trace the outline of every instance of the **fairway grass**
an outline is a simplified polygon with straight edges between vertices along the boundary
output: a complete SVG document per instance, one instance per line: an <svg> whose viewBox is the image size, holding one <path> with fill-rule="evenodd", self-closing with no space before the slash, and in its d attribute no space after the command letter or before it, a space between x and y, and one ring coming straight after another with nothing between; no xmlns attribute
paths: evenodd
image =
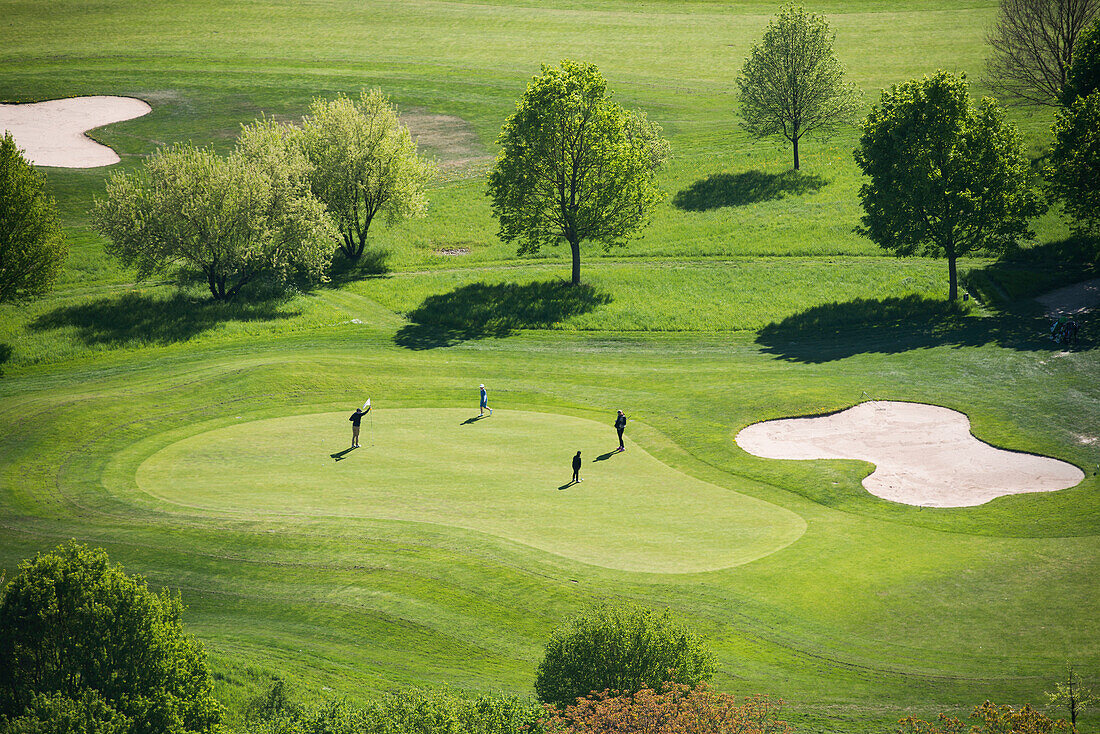
<svg viewBox="0 0 1100 734"><path fill-rule="evenodd" d="M616 454L613 431L591 420L553 414L498 410L490 417L472 421L470 410L442 409L376 410L373 424L365 423L360 449L346 452L347 416L342 413L311 414L239 423L186 438L157 451L137 468L136 483L143 492L184 507L240 517L300 516L313 517L360 517L435 523L483 532L589 564L627 571L679 573L715 570L755 560L795 541L806 527L800 517L774 505L700 481L667 467L631 442L629 451ZM572 453L583 449L582 483L568 485Z"/></svg>

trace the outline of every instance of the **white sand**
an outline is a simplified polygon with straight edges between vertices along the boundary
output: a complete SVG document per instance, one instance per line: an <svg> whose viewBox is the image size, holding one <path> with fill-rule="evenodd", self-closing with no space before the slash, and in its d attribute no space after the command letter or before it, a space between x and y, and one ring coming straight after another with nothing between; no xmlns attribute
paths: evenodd
<svg viewBox="0 0 1100 734"><path fill-rule="evenodd" d="M1043 305L1049 315L1070 314L1080 314L1100 304L1100 278L1090 280L1054 290L1036 298L1039 303Z"/></svg>
<svg viewBox="0 0 1100 734"><path fill-rule="evenodd" d="M109 165L119 162L120 158L113 150L92 140L85 135L86 131L148 114L153 109L145 102L134 98L110 96L90 96L24 104L0 104L0 130L10 130L18 148L24 148L26 157L35 165L74 168L89 168Z"/></svg>
<svg viewBox="0 0 1100 734"><path fill-rule="evenodd" d="M873 463L877 469L862 482L871 494L896 502L927 507L959 507L979 505L1001 496L1020 493L1053 491L1072 487L1085 479L1082 471L1072 464L1045 457L997 449L971 436L968 418L962 413L936 406L905 402L872 401L823 417L775 420L750 425L735 437L739 447L752 454L771 459L856 459Z"/></svg>

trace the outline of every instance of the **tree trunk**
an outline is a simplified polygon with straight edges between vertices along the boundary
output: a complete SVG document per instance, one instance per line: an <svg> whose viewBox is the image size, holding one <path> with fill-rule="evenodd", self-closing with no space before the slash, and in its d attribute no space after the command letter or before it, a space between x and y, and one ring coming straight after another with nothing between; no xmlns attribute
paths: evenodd
<svg viewBox="0 0 1100 734"><path fill-rule="evenodd" d="M947 256L949 268L949 301L953 302L957 300L958 292L956 263L957 256L952 252L948 252Z"/></svg>
<svg viewBox="0 0 1100 734"><path fill-rule="evenodd" d="M579 240L577 241L570 241L570 245L572 257L572 268L571 285L575 286L580 284L580 255Z"/></svg>
<svg viewBox="0 0 1100 734"><path fill-rule="evenodd" d="M794 170L798 171L800 167L799 158L799 152L798 148L799 140L798 136L795 136L792 141L793 145Z"/></svg>

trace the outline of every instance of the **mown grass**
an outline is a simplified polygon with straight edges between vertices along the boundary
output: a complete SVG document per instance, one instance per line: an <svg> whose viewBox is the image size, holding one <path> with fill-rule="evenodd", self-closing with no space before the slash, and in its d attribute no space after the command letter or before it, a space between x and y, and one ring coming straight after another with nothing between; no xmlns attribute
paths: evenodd
<svg viewBox="0 0 1100 734"><path fill-rule="evenodd" d="M338 271L330 285L283 300L217 305L166 283L140 284L106 257L86 215L109 170L48 171L73 250L55 295L0 311L0 567L72 537L103 546L127 567L184 593L188 625L208 647L220 690L236 724L247 700L277 673L299 684L306 695L363 698L410 683L529 693L541 647L553 625L593 601L624 600L676 609L709 640L722 664L715 684L724 691L781 695L801 732L882 732L905 714L963 713L980 700L1038 704L1068 661L1097 685L1100 477L1098 354L1087 321L1081 349L1065 352L1046 339L1036 311L1018 299L1073 279L1077 270L1044 265L1065 255L1066 226L1054 211L1035 224L1039 243L1013 263L967 260L980 307L948 307L943 262L895 259L853 233L859 217L853 131L803 145L803 174L795 178L784 146L750 141L737 125L733 78L775 4L678 0L631 6L609 0L451 2L100 2L0 0L0 100L11 102L84 94L130 94L151 101L153 114L91 133L121 152L125 171L162 143L188 140L226 150L241 124L264 113L293 121L315 97L380 85L406 110L461 117L465 149L425 137L422 144L456 166L434 189L428 218L373 232L373 246L389 254L364 272ZM656 460L741 502L768 503L807 525L798 542L750 563L702 573L634 573L576 560L504 538L436 523L307 512L279 516L256 489L250 508L220 514L158 503L136 485L135 470L148 455L201 428L351 408L370 394L379 410L473 407L478 382L489 384L494 407L606 422L617 407L632 417L627 435ZM660 181L666 196L641 240L611 252L585 249L582 292L562 288L568 253L554 247L527 259L497 240L480 173L502 122L538 65L565 57L595 61L624 105L645 109L671 139L674 159ZM1086 469L1085 483L1064 492L1006 497L973 509L927 510L877 500L859 484L870 468L859 462L776 462L748 456L732 442L737 431L755 420L832 411L874 398L932 402L968 413L975 435L998 446L1056 456ZM985 28L997 6L993 0L907 4L884 0L830 0L813 8L830 14L841 57L872 103L882 87L940 68L967 73L981 94ZM1033 155L1048 139L1050 111L1013 109ZM524 451L496 457L523 472ZM1080 724L1096 732L1094 712Z"/></svg>

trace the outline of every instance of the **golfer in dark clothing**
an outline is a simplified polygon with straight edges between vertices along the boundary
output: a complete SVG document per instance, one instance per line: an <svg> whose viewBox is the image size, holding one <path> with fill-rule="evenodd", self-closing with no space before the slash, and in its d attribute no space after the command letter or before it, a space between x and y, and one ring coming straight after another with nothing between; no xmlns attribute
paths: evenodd
<svg viewBox="0 0 1100 734"><path fill-rule="evenodd" d="M574 483L582 481L579 477L579 472L582 463L581 454L579 450L572 460L573 477L572 480Z"/></svg>
<svg viewBox="0 0 1100 734"><path fill-rule="evenodd" d="M352 424L352 447L355 448L359 447L359 439L361 419L367 413L358 407L349 419Z"/></svg>
<svg viewBox="0 0 1100 734"><path fill-rule="evenodd" d="M624 451L625 447L623 441L623 436L627 420L622 410L618 410L614 425L618 434L619 446L618 451Z"/></svg>

